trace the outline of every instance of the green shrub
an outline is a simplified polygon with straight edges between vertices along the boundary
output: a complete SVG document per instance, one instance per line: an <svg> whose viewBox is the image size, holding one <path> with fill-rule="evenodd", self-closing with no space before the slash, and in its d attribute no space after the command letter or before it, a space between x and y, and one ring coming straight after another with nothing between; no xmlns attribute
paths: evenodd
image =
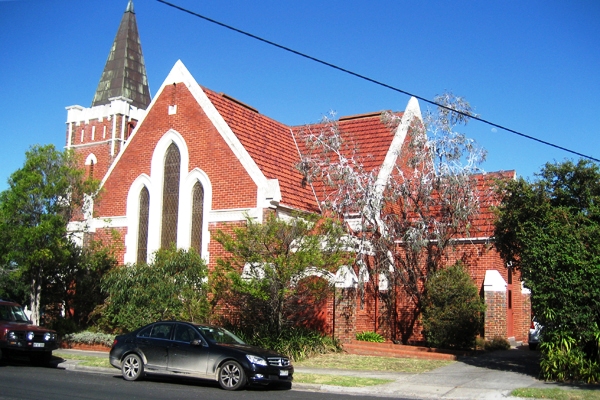
<svg viewBox="0 0 600 400"><path fill-rule="evenodd" d="M423 323L426 340L430 346L439 348L472 349L475 344L475 339L481 331L482 325L482 316L485 311L485 304L478 294L478 290L461 262L457 263L430 276L425 287L425 295L423 301Z"/></svg>
<svg viewBox="0 0 600 400"><path fill-rule="evenodd" d="M356 333L356 340L361 341L372 342L377 343L381 343L385 342L385 338L381 335L375 332L367 331L363 332Z"/></svg>
<svg viewBox="0 0 600 400"><path fill-rule="evenodd" d="M302 328L285 328L279 335L275 335L271 332L265 332L259 333L255 331L250 335L246 333L237 331L231 327L229 328L247 343L253 345L274 350L288 356L295 361L299 361L316 355L342 351L342 347L340 343L337 339L324 335L319 332Z"/></svg>
<svg viewBox="0 0 600 400"><path fill-rule="evenodd" d="M540 348L542 355L540 362L540 376L542 379L555 381L574 381L590 383L596 383L600 382L600 365L597 355L597 350L590 351L588 347L586 354L585 348L581 348L579 342L564 333L551 336L545 334L544 341L540 344ZM597 347L597 342L589 344L591 349Z"/></svg>
<svg viewBox="0 0 600 400"><path fill-rule="evenodd" d="M485 350L490 351L503 350L507 350L511 348L510 344L507 339L497 336L490 341L485 341L484 348Z"/></svg>
<svg viewBox="0 0 600 400"><path fill-rule="evenodd" d="M486 341L483 337L479 336L475 338L475 349L478 350L485 350Z"/></svg>
<svg viewBox="0 0 600 400"><path fill-rule="evenodd" d="M104 304L96 309L96 318L99 314L97 326L104 331L118 333L131 331L139 327L158 320L177 319L201 323L207 319L209 307L207 296L208 289L206 281L207 275L207 268L203 259L193 250L172 249L160 249L154 255L154 261L150 264L141 263L114 268L102 278L102 288L109 295Z"/></svg>

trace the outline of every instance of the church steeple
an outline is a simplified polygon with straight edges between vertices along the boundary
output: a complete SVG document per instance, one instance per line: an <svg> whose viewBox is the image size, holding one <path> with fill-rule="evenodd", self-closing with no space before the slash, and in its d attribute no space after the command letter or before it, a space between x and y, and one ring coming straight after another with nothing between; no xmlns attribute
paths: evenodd
<svg viewBox="0 0 600 400"><path fill-rule="evenodd" d="M138 108L146 109L151 101L145 66L132 0L129 0L127 7L122 19L107 60L91 106L111 104L110 98L123 97L132 100L132 105Z"/></svg>

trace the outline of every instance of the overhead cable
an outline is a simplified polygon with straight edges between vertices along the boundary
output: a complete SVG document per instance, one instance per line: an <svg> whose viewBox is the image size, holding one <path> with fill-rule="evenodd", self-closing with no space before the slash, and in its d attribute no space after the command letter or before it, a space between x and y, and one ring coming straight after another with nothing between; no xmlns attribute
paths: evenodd
<svg viewBox="0 0 600 400"><path fill-rule="evenodd" d="M337 70L375 84L392 90L418 99L426 103L460 114L469 118L520 136L546 145L561 150L565 151L596 162L600 162L600 159L595 158L567 148L549 142L517 131L476 116L452 108L420 96L368 77L306 54L263 38L215 20L190 10L164 0L156 0L159 2L212 23L270 45L310 60Z"/></svg>

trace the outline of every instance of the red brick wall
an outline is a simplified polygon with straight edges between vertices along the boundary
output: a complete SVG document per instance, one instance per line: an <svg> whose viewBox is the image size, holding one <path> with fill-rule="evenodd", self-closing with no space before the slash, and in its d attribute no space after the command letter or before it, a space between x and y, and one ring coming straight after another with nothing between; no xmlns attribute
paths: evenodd
<svg viewBox="0 0 600 400"><path fill-rule="evenodd" d="M256 206L256 186L239 161L195 100L185 85L169 85L160 95L137 131L135 135L131 137L129 145L118 161L116 166L104 185L104 190L111 194L97 203L97 210L100 216L118 216L125 215L127 193L132 182L142 173L150 175L150 167L155 145L169 129L175 129L184 139L188 147L190 165L186 166L187 172L196 166L206 172L212 182L213 194L211 209L222 209L252 207ZM177 107L177 114L168 115L168 108L175 100Z"/></svg>
<svg viewBox="0 0 600 400"><path fill-rule="evenodd" d="M335 296L335 307L334 320L333 324L335 337L339 339L343 343L347 343L355 340L356 328L356 299L357 293L356 289L350 288L346 288L342 289L336 289Z"/></svg>
<svg viewBox="0 0 600 400"><path fill-rule="evenodd" d="M484 331L484 336L486 340L490 340L498 336L503 338L507 338L506 322L507 302L506 292L501 292L487 291L485 294L486 311Z"/></svg>
<svg viewBox="0 0 600 400"><path fill-rule="evenodd" d="M335 333L342 341L352 340L357 332L372 331L379 333L388 339L409 343L422 343L424 339L420 314L412 300L407 296L402 288L398 288L397 297L395 301L398 317L398 321L390 321L383 298L387 292L375 293L372 283L367 283L363 291L359 288L342 290L343 296L337 300L335 316ZM487 306L484 330L485 338L489 340L496 336L507 338L506 322L507 308L507 292L483 292L483 286L486 270L497 270L506 281L508 281L508 272L501 258L492 246L486 243L464 243L455 248L445 260L444 265L450 265L460 259L465 263ZM530 322L530 304L529 295L521 294L520 275L517 271L513 276L513 329L515 340L526 341Z"/></svg>
<svg viewBox="0 0 600 400"><path fill-rule="evenodd" d="M94 178L101 180L104 177L119 151L121 146L120 142L115 144L114 156L111 156L112 145L110 141L113 134L113 120L115 116L110 119L104 117L101 122L98 118L86 122L82 120L79 124L73 122L67 125L66 136L66 143L77 147L74 147L75 152L80 155L80 164L89 174L89 166L83 166L87 156L93 153L97 157L97 162L94 166ZM115 139L121 139L121 126L123 123L123 115L116 115L116 120ZM69 136L69 125L72 129L71 142L68 142ZM125 129L125 138L127 138L128 129ZM92 133L95 127L95 132L92 140ZM106 127L106 136L104 136L104 130ZM82 132L84 140L81 142Z"/></svg>

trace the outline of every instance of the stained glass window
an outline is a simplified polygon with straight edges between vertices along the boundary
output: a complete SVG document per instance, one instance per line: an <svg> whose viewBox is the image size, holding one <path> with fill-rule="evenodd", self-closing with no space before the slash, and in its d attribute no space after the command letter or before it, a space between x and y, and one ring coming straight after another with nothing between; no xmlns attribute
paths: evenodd
<svg viewBox="0 0 600 400"><path fill-rule="evenodd" d="M179 198L180 164L180 152L176 145L172 143L167 150L165 160L163 190L162 225L161 234L161 248L168 248L177 244L177 226Z"/></svg>
<svg viewBox="0 0 600 400"><path fill-rule="evenodd" d="M138 232L137 255L137 263L147 263L148 235L149 207L149 192L145 185L140 194L139 205L139 219Z"/></svg>
<svg viewBox="0 0 600 400"><path fill-rule="evenodd" d="M201 255L203 215L204 191L200 182L196 182L193 188L192 199L192 219L191 242L191 247L195 249Z"/></svg>

